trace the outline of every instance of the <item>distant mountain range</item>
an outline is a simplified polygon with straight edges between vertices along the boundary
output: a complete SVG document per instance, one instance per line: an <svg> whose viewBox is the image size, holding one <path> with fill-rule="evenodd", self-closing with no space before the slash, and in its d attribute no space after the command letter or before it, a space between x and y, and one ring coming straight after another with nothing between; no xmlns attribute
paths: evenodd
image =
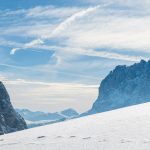
<svg viewBox="0 0 150 150"><path fill-rule="evenodd" d="M150 61L147 62L141 59L140 63L135 63L134 65L128 66L124 65L122 66L118 66L112 71L108 74L108 75L101 83L99 90L98 98L97 99L90 110L82 114L81 116L103 112L111 110L128 106L147 102L150 102Z"/></svg>
<svg viewBox="0 0 150 150"><path fill-rule="evenodd" d="M39 111L31 111L27 109L16 109L16 110L25 120L28 126L28 128L30 128L43 125L50 124L63 121L77 117L79 115L75 110L70 108L60 112L50 113L43 112Z"/></svg>
<svg viewBox="0 0 150 150"><path fill-rule="evenodd" d="M28 124L28 128L49 124L66 120L79 117L88 115L107 111L137 104L148 102L150 102L150 61L141 60L140 62L130 66L118 66L106 76L106 78L102 81L100 86L99 91L98 97L90 110L80 115L73 109L68 109L60 112L52 113L41 112L39 111L34 112L27 109L18 109L14 110L13 106L11 104L9 96L2 82L0 82L0 134L3 134L20 130L26 129Z"/></svg>

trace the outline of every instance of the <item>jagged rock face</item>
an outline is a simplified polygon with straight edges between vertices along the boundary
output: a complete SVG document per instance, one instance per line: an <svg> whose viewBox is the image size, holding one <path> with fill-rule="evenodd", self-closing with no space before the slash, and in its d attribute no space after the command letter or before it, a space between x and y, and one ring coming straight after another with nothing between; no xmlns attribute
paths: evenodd
<svg viewBox="0 0 150 150"><path fill-rule="evenodd" d="M0 82L0 135L3 134L17 131L22 130L27 128L26 124L23 118L17 113L15 111L10 101L10 99L7 91L4 86L2 82Z"/></svg>
<svg viewBox="0 0 150 150"><path fill-rule="evenodd" d="M93 113L102 112L114 109L141 103L148 102L150 101L150 61L147 62L143 60L140 62L128 67L126 66L118 66L112 71L109 74L102 82L99 89L99 95L92 108L88 113Z"/></svg>

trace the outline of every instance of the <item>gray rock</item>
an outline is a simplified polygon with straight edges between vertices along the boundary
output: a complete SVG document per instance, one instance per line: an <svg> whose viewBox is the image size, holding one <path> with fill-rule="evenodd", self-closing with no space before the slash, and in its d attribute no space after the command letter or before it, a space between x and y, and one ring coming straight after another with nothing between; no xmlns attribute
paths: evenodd
<svg viewBox="0 0 150 150"><path fill-rule="evenodd" d="M24 120L14 109L10 101L10 98L6 89L2 82L0 82L0 135L8 133L17 131L22 130L27 128L27 126Z"/></svg>
<svg viewBox="0 0 150 150"><path fill-rule="evenodd" d="M125 66L117 66L114 70L110 72L106 78L102 81L99 90L99 94L97 99L90 110L82 115L85 115L90 114L107 111L119 108L133 105L148 102L150 102L150 61L147 62L143 60L141 60L141 62L128 67L124 65Z"/></svg>

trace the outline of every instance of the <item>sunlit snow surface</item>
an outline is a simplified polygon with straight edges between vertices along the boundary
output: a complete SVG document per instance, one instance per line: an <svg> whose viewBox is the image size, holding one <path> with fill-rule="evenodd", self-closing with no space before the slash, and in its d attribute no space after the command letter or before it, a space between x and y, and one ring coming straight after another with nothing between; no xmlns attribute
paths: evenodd
<svg viewBox="0 0 150 150"><path fill-rule="evenodd" d="M120 109L104 113L94 115L76 119L60 123L29 129L25 131L22 131L2 136L0 136L0 150L150 150L150 103L145 103L147 104L143 104L122 109Z"/></svg>

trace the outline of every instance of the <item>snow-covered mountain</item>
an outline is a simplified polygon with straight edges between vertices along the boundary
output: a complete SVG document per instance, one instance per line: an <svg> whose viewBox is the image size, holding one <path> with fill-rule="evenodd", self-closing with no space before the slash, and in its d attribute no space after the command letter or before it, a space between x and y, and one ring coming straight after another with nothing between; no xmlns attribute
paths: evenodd
<svg viewBox="0 0 150 150"><path fill-rule="evenodd" d="M82 115L94 114L95 113L102 112L119 108L128 106L142 103L146 102L150 102L150 61L147 62L143 60L140 60L142 61L131 66L117 66L114 70L110 72L106 78L102 81L99 90L99 94L97 99L90 110Z"/></svg>
<svg viewBox="0 0 150 150"><path fill-rule="evenodd" d="M26 124L24 120L14 109L10 101L10 98L6 89L2 82L0 82L0 135L3 134L4 134L17 131L22 130L27 128Z"/></svg>
<svg viewBox="0 0 150 150"><path fill-rule="evenodd" d="M142 104L115 110L97 114L71 120L59 123L49 125L30 129L5 135L0 136L0 149L3 150L149 150L150 148L150 107L150 103L145 103L147 104Z"/></svg>
<svg viewBox="0 0 150 150"><path fill-rule="evenodd" d="M28 128L39 126L43 125L50 124L63 121L76 117L79 115L75 110L70 108L60 112L50 113L43 112L39 111L31 111L27 109L16 109L16 110L25 120L28 126Z"/></svg>
<svg viewBox="0 0 150 150"><path fill-rule="evenodd" d="M78 115L77 111L73 110L75 109L70 108L68 109L67 109L63 111L62 111L59 113L67 118L73 118L78 116L79 114Z"/></svg>

